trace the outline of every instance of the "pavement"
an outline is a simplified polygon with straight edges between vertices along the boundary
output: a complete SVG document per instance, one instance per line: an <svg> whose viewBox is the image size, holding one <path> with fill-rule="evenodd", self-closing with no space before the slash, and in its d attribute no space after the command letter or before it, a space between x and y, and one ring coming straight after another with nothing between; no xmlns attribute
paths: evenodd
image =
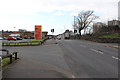
<svg viewBox="0 0 120 80"><path fill-rule="evenodd" d="M11 53L12 51L16 51L20 54L18 56L20 59L11 65L10 65L4 70L3 74L3 78L70 78L72 77L72 73L71 75L70 70L65 61L63 55L64 57L64 54L58 45L55 40L47 40L43 45L37 46L20 47L9 47L5 48L8 49Z"/></svg>

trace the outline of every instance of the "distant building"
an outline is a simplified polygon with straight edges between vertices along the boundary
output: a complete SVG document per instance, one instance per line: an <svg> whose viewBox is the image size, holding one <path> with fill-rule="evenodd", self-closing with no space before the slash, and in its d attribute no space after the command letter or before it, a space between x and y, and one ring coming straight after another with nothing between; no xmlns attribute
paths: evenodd
<svg viewBox="0 0 120 80"><path fill-rule="evenodd" d="M120 22L120 0L118 3L118 19Z"/></svg>
<svg viewBox="0 0 120 80"><path fill-rule="evenodd" d="M26 32L28 30L24 29L19 29L20 32Z"/></svg>
<svg viewBox="0 0 120 80"><path fill-rule="evenodd" d="M1 36L6 37L12 36L16 35L14 36L19 36L23 38L27 38L34 37L34 32L28 31L24 32L16 31L11 31L7 32L7 31L1 34L3 35ZM18 35L18 34L19 34L20 35Z"/></svg>
<svg viewBox="0 0 120 80"><path fill-rule="evenodd" d="M94 23L93 26L93 33L101 33L99 32L100 28L108 26L106 24L101 22L96 22L98 23Z"/></svg>
<svg viewBox="0 0 120 80"><path fill-rule="evenodd" d="M120 29L120 21L118 20L111 20L113 21L108 21L108 27L110 28L111 32L118 32Z"/></svg>
<svg viewBox="0 0 120 80"><path fill-rule="evenodd" d="M120 26L120 21L118 20L111 20L113 21L108 21L108 26Z"/></svg>
<svg viewBox="0 0 120 80"><path fill-rule="evenodd" d="M20 34L11 34L8 36L15 37L20 37Z"/></svg>
<svg viewBox="0 0 120 80"><path fill-rule="evenodd" d="M24 32L16 31L4 32L3 34L1 30L0 32L0 36L6 37L13 36L18 36L26 39L29 38L34 38L34 31L28 31ZM45 39L48 33L47 31L43 31L42 34L42 39Z"/></svg>
<svg viewBox="0 0 120 80"><path fill-rule="evenodd" d="M74 32L73 31L69 31L70 35L70 36L74 36Z"/></svg>

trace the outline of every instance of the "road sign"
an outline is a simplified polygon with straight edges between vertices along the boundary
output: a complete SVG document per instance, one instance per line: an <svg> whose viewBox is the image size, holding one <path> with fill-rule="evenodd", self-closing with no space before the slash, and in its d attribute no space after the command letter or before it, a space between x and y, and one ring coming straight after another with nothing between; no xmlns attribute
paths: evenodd
<svg viewBox="0 0 120 80"><path fill-rule="evenodd" d="M77 30L74 30L74 33L77 33Z"/></svg>
<svg viewBox="0 0 120 80"><path fill-rule="evenodd" d="M54 29L51 29L51 32L54 32Z"/></svg>

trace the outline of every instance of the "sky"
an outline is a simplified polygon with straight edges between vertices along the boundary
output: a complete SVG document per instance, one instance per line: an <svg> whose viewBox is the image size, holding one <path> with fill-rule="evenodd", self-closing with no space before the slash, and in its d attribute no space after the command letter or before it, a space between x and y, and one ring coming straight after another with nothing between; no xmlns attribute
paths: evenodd
<svg viewBox="0 0 120 80"><path fill-rule="evenodd" d="M73 27L72 27L74 19L74 16L78 16L77 15L80 11L87 10L93 10L95 15L100 17L95 21L97 22L105 22L105 23L109 20L117 19L118 17L118 4L119 0L0 0L0 30L16 31L19 29L25 29L29 31L34 31L34 26L37 25L42 25L42 31L48 31L50 35L51 34L53 34L49 31L54 28L54 34L59 34L63 33L66 29L73 30Z"/></svg>

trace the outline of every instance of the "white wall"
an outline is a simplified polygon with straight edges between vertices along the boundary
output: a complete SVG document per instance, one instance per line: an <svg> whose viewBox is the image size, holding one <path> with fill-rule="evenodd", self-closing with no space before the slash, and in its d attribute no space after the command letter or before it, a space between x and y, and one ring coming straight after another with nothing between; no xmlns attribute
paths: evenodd
<svg viewBox="0 0 120 80"><path fill-rule="evenodd" d="M120 0L118 3L118 20L120 20Z"/></svg>

